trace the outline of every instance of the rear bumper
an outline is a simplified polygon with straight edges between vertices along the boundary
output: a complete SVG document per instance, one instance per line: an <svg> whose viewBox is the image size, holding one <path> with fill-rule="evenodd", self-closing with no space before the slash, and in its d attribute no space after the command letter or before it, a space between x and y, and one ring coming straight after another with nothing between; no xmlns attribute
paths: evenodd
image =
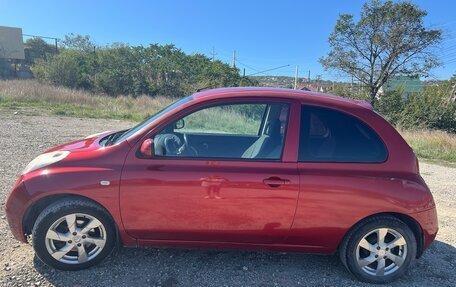
<svg viewBox="0 0 456 287"><path fill-rule="evenodd" d="M410 215L420 224L422 230L423 238L423 252L428 249L431 244L434 240L437 234L438 230L438 221L437 212L435 207L431 208L431 209Z"/></svg>
<svg viewBox="0 0 456 287"><path fill-rule="evenodd" d="M5 210L8 223L11 231L14 237L18 240L22 242L26 243L27 241L23 228L23 220L24 208L27 203L28 199L28 194L25 185L20 178L8 196L5 206Z"/></svg>

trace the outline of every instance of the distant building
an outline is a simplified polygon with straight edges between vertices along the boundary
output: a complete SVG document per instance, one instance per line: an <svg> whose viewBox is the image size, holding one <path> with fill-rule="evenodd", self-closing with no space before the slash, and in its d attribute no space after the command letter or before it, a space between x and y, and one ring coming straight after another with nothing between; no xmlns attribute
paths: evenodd
<svg viewBox="0 0 456 287"><path fill-rule="evenodd" d="M409 97L409 95L419 93L423 91L423 84L418 77L413 77L401 76L397 76L392 78L387 82L379 93L380 95L387 92L398 91L402 91L402 97L405 99Z"/></svg>
<svg viewBox="0 0 456 287"><path fill-rule="evenodd" d="M302 90L315 92L319 92L321 93L326 92L329 86L326 84L317 84L311 83L313 84L305 84L300 86L299 85L297 89Z"/></svg>

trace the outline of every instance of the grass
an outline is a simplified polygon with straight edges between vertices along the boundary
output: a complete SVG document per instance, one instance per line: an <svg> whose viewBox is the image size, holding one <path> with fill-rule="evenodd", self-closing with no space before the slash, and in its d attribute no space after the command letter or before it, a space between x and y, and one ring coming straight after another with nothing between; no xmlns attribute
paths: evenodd
<svg viewBox="0 0 456 287"><path fill-rule="evenodd" d="M184 130L198 132L211 131L215 133L226 133L248 135L257 135L260 127L262 117L265 111L266 105L261 105L244 104L240 105L235 105L214 107L203 110L185 117L185 125ZM256 106L260 107L248 116L245 112L250 110Z"/></svg>
<svg viewBox="0 0 456 287"><path fill-rule="evenodd" d="M162 97L150 97L145 95L137 97L127 96L110 97L105 95L95 94L84 91L46 85L33 80L11 80L9 81L0 81L0 107L22 107L26 106L48 111L58 115L97 118L124 119L125 120L140 121L156 112L171 103L173 99ZM418 130L400 130L402 135L420 158L436 161L456 163L456 135L440 131ZM208 115L209 120L203 123L197 123L206 128L215 124L214 120L221 121L223 126L231 127L237 131L245 131L255 128L254 123L244 120L232 122L233 116L219 111L216 116Z"/></svg>
<svg viewBox="0 0 456 287"><path fill-rule="evenodd" d="M83 117L121 119L136 121L140 121L153 114L170 104L174 100L163 97L150 97L145 95L137 97L127 96L110 97L105 95L94 94L84 91L46 85L32 80L10 80L6 81L0 81L0 106L11 107L25 106L45 109L55 114L62 115Z"/></svg>
<svg viewBox="0 0 456 287"><path fill-rule="evenodd" d="M452 163L456 163L456 135L441 131L421 130L401 130L400 132L401 134L413 149L417 156L424 159L443 161Z"/></svg>

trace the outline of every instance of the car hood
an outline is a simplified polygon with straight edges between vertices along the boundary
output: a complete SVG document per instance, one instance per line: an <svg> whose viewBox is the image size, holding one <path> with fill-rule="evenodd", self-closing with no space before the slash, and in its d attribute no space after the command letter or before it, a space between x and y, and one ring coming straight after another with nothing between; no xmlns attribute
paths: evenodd
<svg viewBox="0 0 456 287"><path fill-rule="evenodd" d="M113 133L113 131L106 131L101 133L91 135L83 139L81 139L60 145L52 148L46 151L47 152L57 151L62 150L69 151L73 153L76 152L85 152L95 150L100 148L101 146L99 141L108 135Z"/></svg>

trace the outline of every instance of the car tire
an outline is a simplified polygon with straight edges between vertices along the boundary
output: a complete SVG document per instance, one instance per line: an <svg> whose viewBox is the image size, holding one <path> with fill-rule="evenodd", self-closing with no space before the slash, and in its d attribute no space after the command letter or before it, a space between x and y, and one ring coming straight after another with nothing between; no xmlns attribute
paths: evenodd
<svg viewBox="0 0 456 287"><path fill-rule="evenodd" d="M368 219L354 227L347 235L345 239L340 246L339 254L342 262L350 272L360 280L365 282L379 284L388 283L393 281L402 276L413 263L417 253L417 244L415 236L412 230L403 222L397 218L392 216L376 216Z"/></svg>
<svg viewBox="0 0 456 287"><path fill-rule="evenodd" d="M38 258L46 264L57 269L70 271L88 268L99 263L112 252L116 244L117 233L114 221L106 210L97 204L88 200L86 199L62 199L50 205L42 211L35 222L32 233L32 244Z"/></svg>

